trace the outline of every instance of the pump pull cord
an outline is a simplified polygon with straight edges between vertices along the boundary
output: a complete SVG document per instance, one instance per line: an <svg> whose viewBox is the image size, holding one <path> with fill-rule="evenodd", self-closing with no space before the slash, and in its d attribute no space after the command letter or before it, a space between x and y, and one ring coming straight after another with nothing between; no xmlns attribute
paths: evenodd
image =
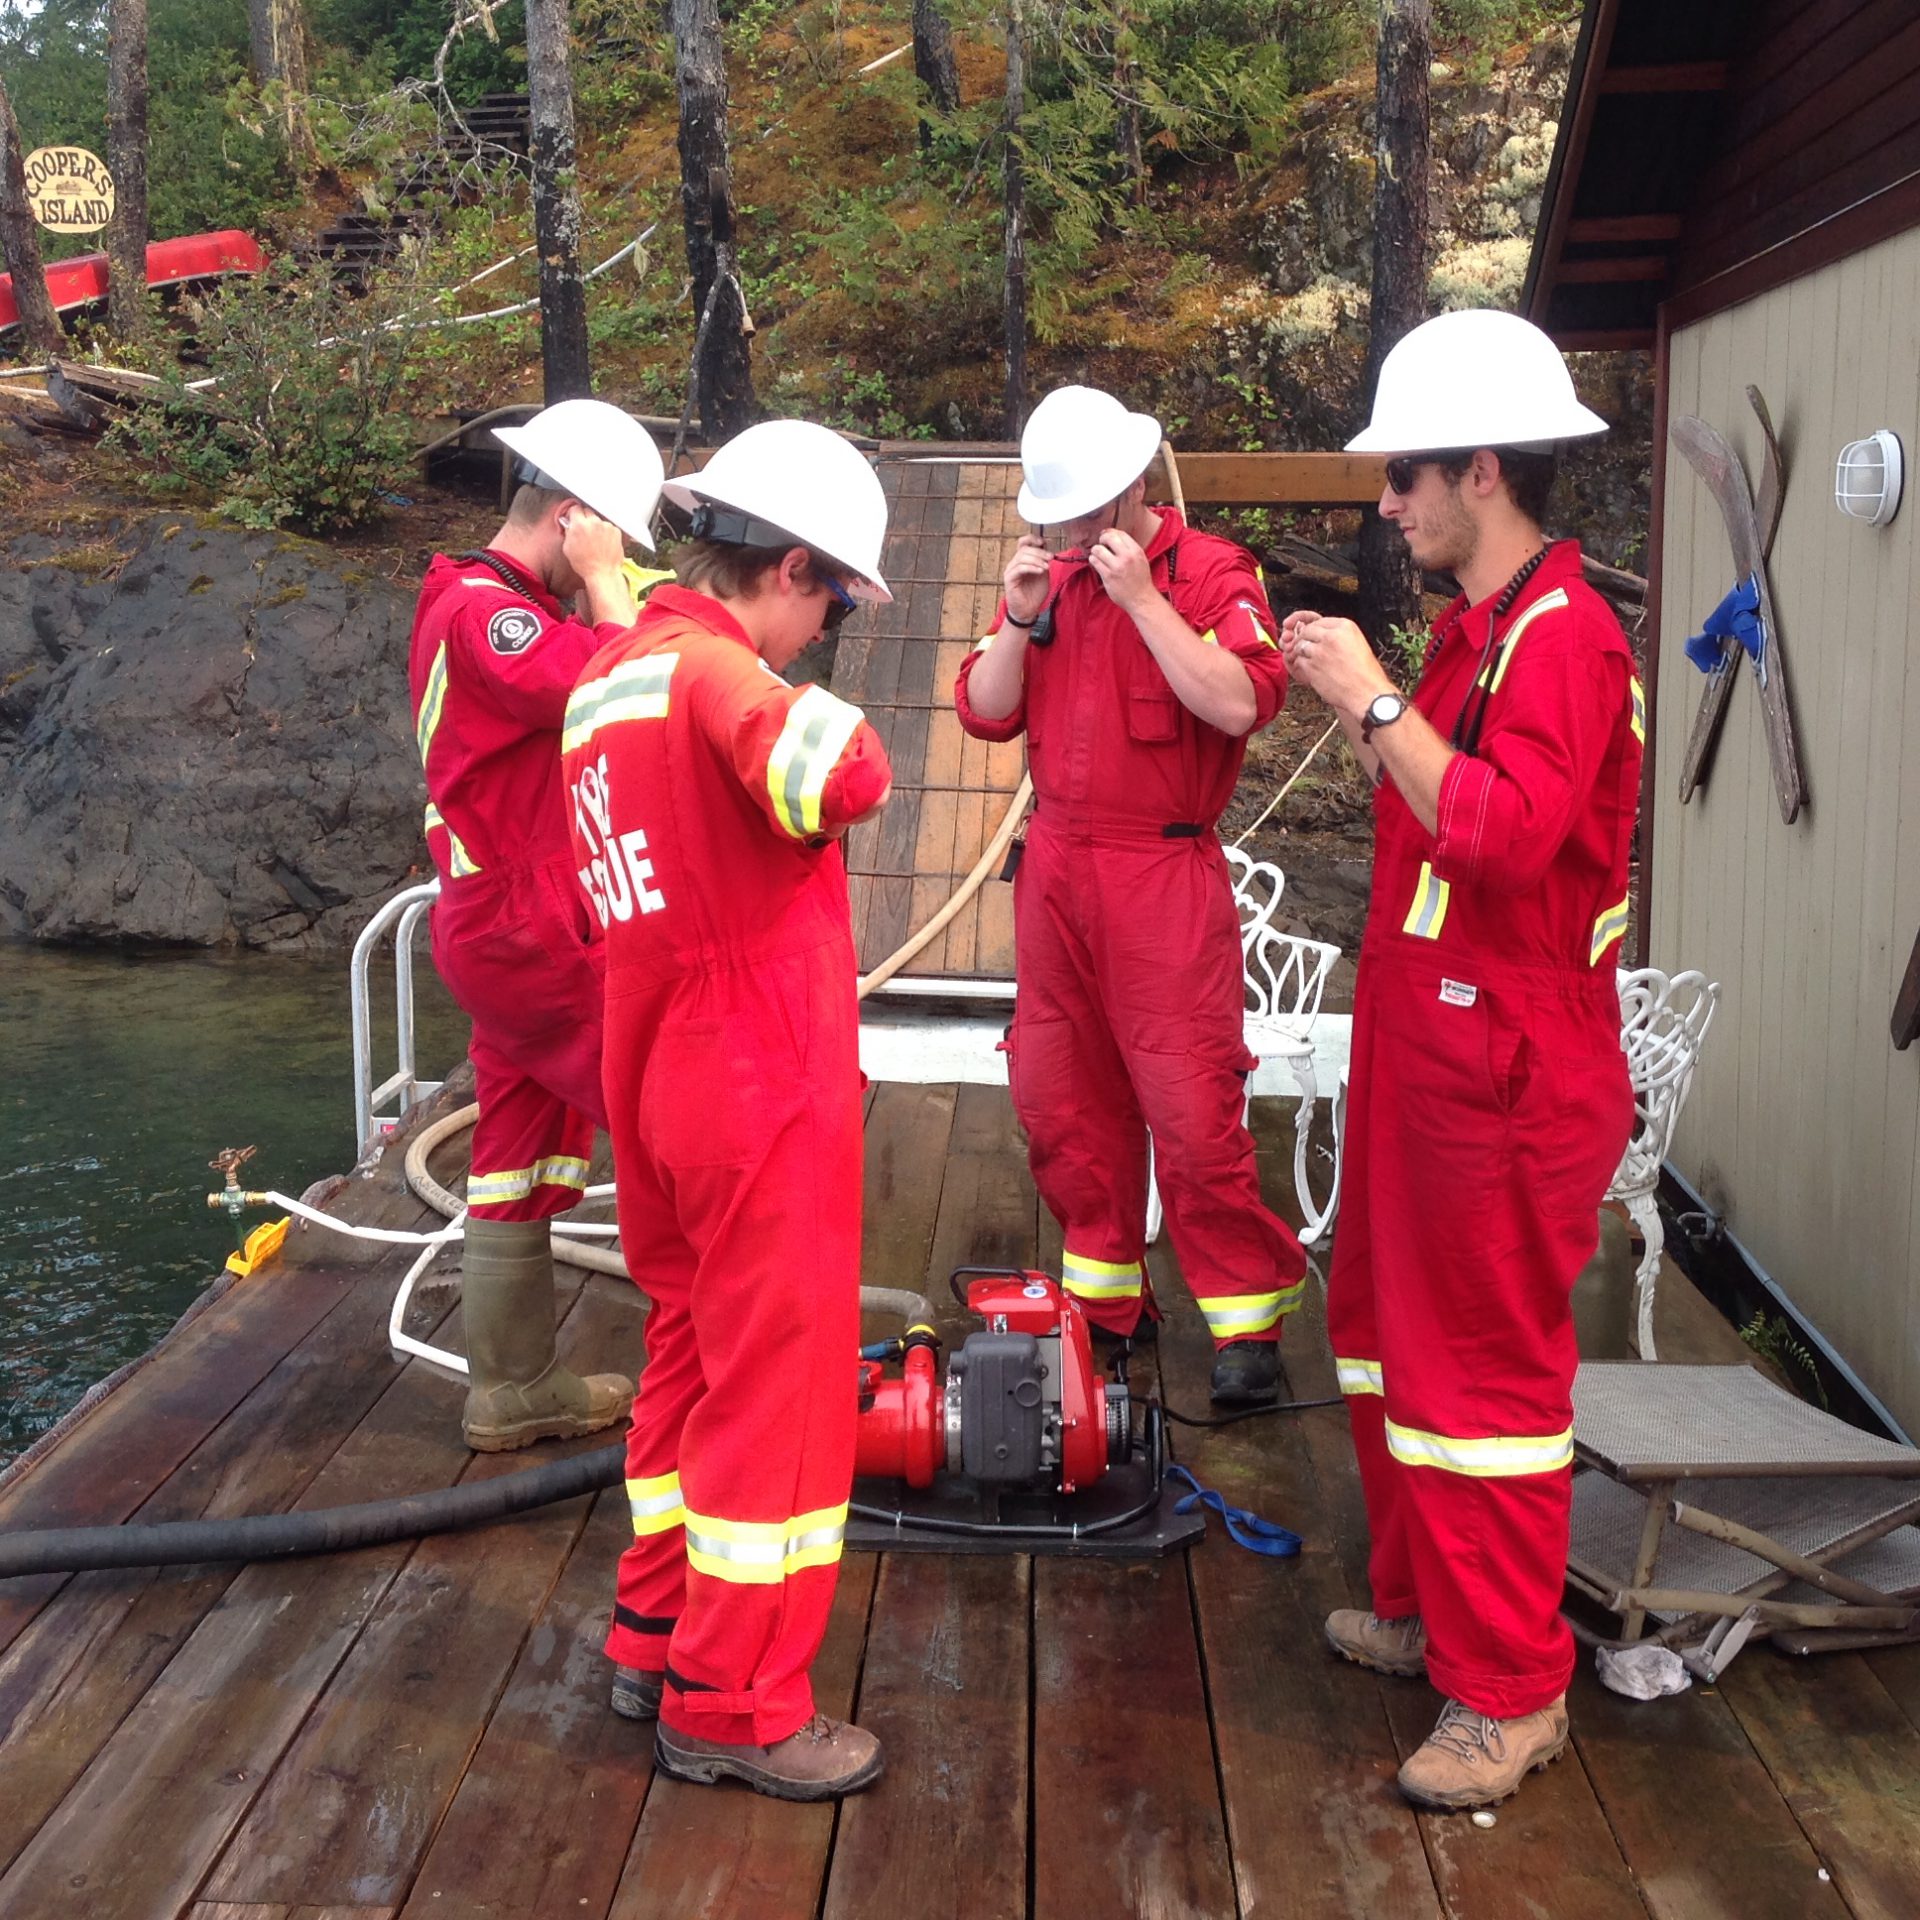
<svg viewBox="0 0 1920 1920"><path fill-rule="evenodd" d="M1189 1470L1177 1464L1168 1464L1165 1476L1192 1489L1176 1503L1175 1512L1179 1515L1189 1514L1197 1504L1220 1516L1231 1539L1244 1549L1266 1557L1287 1558L1298 1555L1303 1544L1300 1536L1245 1509L1229 1505L1220 1493L1202 1486Z"/></svg>

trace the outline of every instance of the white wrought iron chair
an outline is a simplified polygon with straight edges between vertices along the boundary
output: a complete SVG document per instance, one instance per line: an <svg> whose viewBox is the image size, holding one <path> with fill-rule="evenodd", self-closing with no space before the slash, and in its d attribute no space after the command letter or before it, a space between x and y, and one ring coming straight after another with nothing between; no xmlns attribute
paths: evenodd
<svg viewBox="0 0 1920 1920"><path fill-rule="evenodd" d="M1635 1290L1638 1353L1644 1362L1657 1358L1653 1328L1654 1296L1664 1242L1664 1229L1655 1199L1658 1181L1720 993L1720 986L1693 969L1672 975L1651 967L1617 972L1622 1018L1622 1044L1628 1061L1635 1102L1635 1124L1623 1159L1606 1197L1623 1203L1643 1236L1645 1249L1637 1268Z"/></svg>
<svg viewBox="0 0 1920 1920"><path fill-rule="evenodd" d="M1339 1114L1336 1109L1335 1144L1324 1202L1315 1199L1309 1137L1318 1091L1311 1034L1338 947L1278 931L1270 924L1284 891L1285 875L1276 865L1254 859L1232 846L1224 850L1234 879L1234 897L1240 914L1246 1008L1245 1034L1248 1047L1261 1060L1285 1058L1302 1093L1295 1124L1295 1185L1303 1216L1302 1244L1311 1247L1324 1236L1337 1206L1339 1187ZM1163 1223L1161 1202L1152 1169L1150 1145L1146 1240L1156 1242Z"/></svg>

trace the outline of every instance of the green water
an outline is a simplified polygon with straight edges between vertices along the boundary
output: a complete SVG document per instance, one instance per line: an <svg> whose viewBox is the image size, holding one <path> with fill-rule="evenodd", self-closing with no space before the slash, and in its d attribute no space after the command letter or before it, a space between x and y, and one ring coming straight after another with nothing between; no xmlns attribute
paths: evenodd
<svg viewBox="0 0 1920 1920"><path fill-rule="evenodd" d="M203 1196L220 1182L206 1163L224 1145L257 1145L245 1183L294 1193L354 1160L347 964L254 956L119 956L0 944L0 1463L13 1456L101 1377L150 1347L216 1273L233 1243L225 1216L207 1211ZM464 1052L465 1025L424 963L420 965L420 1068L435 1077ZM391 1071L389 1039L375 1072Z"/></svg>

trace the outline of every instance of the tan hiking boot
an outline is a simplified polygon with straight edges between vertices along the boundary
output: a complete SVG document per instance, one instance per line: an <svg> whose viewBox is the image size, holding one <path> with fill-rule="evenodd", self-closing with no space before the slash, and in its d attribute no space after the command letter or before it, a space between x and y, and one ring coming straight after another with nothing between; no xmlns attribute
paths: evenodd
<svg viewBox="0 0 1920 1920"><path fill-rule="evenodd" d="M1498 1719L1475 1712L1456 1701L1448 1701L1431 1736L1400 1770L1397 1781L1404 1796L1416 1805L1443 1810L1467 1809L1493 1805L1514 1793L1529 1771L1543 1768L1563 1753L1569 1736L1564 1694L1539 1711L1512 1719Z"/></svg>
<svg viewBox="0 0 1920 1920"><path fill-rule="evenodd" d="M1325 1625L1326 1642L1340 1656L1375 1671L1398 1677L1420 1678L1426 1674L1426 1632L1418 1614L1390 1620L1359 1609L1339 1609L1330 1614Z"/></svg>
<svg viewBox="0 0 1920 1920"><path fill-rule="evenodd" d="M664 1674L615 1665L609 1705L616 1716L635 1721L657 1721L663 1700Z"/></svg>
<svg viewBox="0 0 1920 1920"><path fill-rule="evenodd" d="M462 1308L470 1375L462 1423L467 1446L477 1452L513 1451L547 1438L565 1438L594 1433L626 1417L635 1391L633 1381L617 1374L577 1376L556 1359L552 1264L547 1221L511 1222L468 1219L462 1261Z"/></svg>
<svg viewBox="0 0 1920 1920"><path fill-rule="evenodd" d="M885 1764L879 1740L867 1731L816 1713L802 1728L785 1740L766 1746L708 1741L659 1725L655 1738L655 1763L660 1771L678 1780L709 1785L727 1777L740 1780L757 1792L792 1801L826 1800L861 1789L879 1778Z"/></svg>

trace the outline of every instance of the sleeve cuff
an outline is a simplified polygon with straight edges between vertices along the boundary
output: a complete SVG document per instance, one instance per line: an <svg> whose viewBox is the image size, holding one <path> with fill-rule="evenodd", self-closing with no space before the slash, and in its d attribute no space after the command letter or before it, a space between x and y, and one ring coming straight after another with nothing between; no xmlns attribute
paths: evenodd
<svg viewBox="0 0 1920 1920"><path fill-rule="evenodd" d="M1436 822L1435 871L1448 880L1471 882L1479 879L1485 856L1490 803L1496 776L1490 765L1474 756L1463 752L1454 754L1442 777Z"/></svg>

